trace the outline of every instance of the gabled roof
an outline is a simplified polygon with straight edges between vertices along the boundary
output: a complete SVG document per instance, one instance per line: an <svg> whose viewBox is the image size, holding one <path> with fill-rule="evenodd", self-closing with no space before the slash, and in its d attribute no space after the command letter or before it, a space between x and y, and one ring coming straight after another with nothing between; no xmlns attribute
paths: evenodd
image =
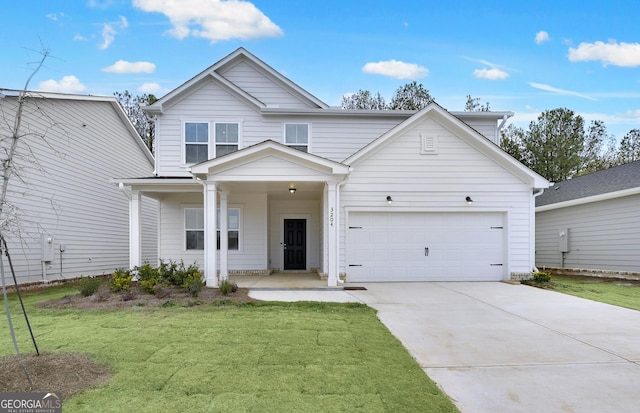
<svg viewBox="0 0 640 413"><path fill-rule="evenodd" d="M536 199L536 207L541 207L547 205L557 204L585 198L596 197L608 194L614 195L619 192L621 196L627 193L622 191L636 189L640 190L640 160L563 181L555 184Z"/></svg>
<svg viewBox="0 0 640 413"><path fill-rule="evenodd" d="M110 105L129 132L134 140L150 163L153 165L154 161L153 155L144 142L117 99L115 97L105 96L83 95L33 91L26 91L28 98L67 100L84 101L103 102ZM4 98L4 96L17 97L20 95L21 91L10 89L0 89L0 98Z"/></svg>
<svg viewBox="0 0 640 413"><path fill-rule="evenodd" d="M318 108L329 108L329 106L284 76L267 64L245 49L241 47L212 65L150 105L142 108L149 113L160 113L173 102L196 88L201 84L212 79L214 79L230 91L251 104L260 109L267 106L231 82L226 79L220 74L226 68L242 61L248 62L262 72L276 83L302 100Z"/></svg>
<svg viewBox="0 0 640 413"><path fill-rule="evenodd" d="M267 140L262 142L216 158L201 162L190 167L190 171L195 176L208 174L212 170L243 164L251 160L270 155L276 155L293 161L296 163L317 169L321 169L331 174L345 175L350 171L348 166L319 156L298 150L272 140Z"/></svg>
<svg viewBox="0 0 640 413"><path fill-rule="evenodd" d="M387 132L342 162L354 166L384 146L391 140L413 127L426 118L432 118L456 135L489 157L523 181L529 183L534 188L547 188L550 184L545 178L528 168L511 156L480 133L434 102L429 105Z"/></svg>

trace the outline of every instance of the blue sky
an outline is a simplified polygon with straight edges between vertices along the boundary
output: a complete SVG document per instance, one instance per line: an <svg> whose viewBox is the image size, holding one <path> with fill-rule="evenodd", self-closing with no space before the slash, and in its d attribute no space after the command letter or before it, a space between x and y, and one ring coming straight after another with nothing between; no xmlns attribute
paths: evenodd
<svg viewBox="0 0 640 413"><path fill-rule="evenodd" d="M247 49L329 105L339 105L342 95L364 89L381 93L388 101L396 88L414 79L424 85L439 104L450 110L463 110L467 94L490 103L492 109L516 112L512 122L524 128L544 110L567 107L589 120L601 120L618 139L631 129L640 127L640 35L637 19L640 14L640 1L455 1L356 1L352 0L298 1L275 0L235 1L197 0L84 0L62 1L37 0L13 3L11 10L5 8L1 27L0 88L22 88L43 46L51 52L45 66L32 80L29 89L110 96L116 91L128 90L135 94L152 93L160 97L242 45Z"/></svg>

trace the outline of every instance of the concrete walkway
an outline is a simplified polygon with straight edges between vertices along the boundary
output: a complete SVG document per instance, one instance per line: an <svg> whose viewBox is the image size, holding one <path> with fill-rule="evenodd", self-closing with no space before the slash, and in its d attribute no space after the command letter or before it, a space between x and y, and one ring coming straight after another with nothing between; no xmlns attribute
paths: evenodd
<svg viewBox="0 0 640 413"><path fill-rule="evenodd" d="M424 370L454 401L463 412L639 412L640 406L640 312L621 308L522 285L511 285L503 283L387 283L383 284L365 284L367 291L349 291L350 295L377 309L379 318L406 347Z"/></svg>

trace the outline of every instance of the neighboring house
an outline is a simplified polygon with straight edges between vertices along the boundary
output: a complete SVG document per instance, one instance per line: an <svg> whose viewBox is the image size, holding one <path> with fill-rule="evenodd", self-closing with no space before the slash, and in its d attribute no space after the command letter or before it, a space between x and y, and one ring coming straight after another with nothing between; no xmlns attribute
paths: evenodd
<svg viewBox="0 0 640 413"><path fill-rule="evenodd" d="M129 267L129 202L120 189L109 182L109 178L116 175L147 176L153 173L153 158L115 98L34 92L28 92L21 121L19 142L13 164L16 172L9 182L7 202L15 207L17 223L4 231L19 284L23 283L109 273L119 267ZM157 201L145 197L141 211L147 236L142 241L142 259L157 262ZM10 130L14 125L19 92L11 90L0 90L0 126L1 142L4 158L10 143ZM5 206L3 220L14 211L10 206ZM5 269L8 283L13 283L5 258Z"/></svg>
<svg viewBox="0 0 640 413"><path fill-rule="evenodd" d="M633 272L640 273L640 160L582 176L558 183L544 192L536 201L536 262L539 267L544 267L587 270L602 270L616 272Z"/></svg>
<svg viewBox="0 0 640 413"><path fill-rule="evenodd" d="M131 190L132 232L131 267L140 264L138 196L146 195L160 200L159 258L197 262L204 268L208 287L231 274L267 273L274 271L316 271L335 286L342 277L349 281L497 280L530 273L534 265L534 193L549 183L501 150L496 143L499 129L512 112L449 112L434 103L419 112L395 111L345 110L328 106L241 47L143 110L156 117L156 177L113 179Z"/></svg>

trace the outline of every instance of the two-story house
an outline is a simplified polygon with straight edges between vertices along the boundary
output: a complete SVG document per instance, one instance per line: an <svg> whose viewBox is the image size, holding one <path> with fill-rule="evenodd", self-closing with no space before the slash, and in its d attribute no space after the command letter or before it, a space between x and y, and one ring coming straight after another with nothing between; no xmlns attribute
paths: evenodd
<svg viewBox="0 0 640 413"><path fill-rule="evenodd" d="M234 273L267 273L271 271L315 271L328 278L328 285L337 285L342 278L351 281L504 280L515 274L530 273L534 265L534 195L550 183L502 151L497 145L498 129L512 112L450 112L433 103L419 112L352 110L330 107L241 47L144 109L156 118L155 177L114 179L131 190L131 266L140 264L139 196L146 195L160 200L158 256L163 259L198 261L204 268L208 287Z"/></svg>

